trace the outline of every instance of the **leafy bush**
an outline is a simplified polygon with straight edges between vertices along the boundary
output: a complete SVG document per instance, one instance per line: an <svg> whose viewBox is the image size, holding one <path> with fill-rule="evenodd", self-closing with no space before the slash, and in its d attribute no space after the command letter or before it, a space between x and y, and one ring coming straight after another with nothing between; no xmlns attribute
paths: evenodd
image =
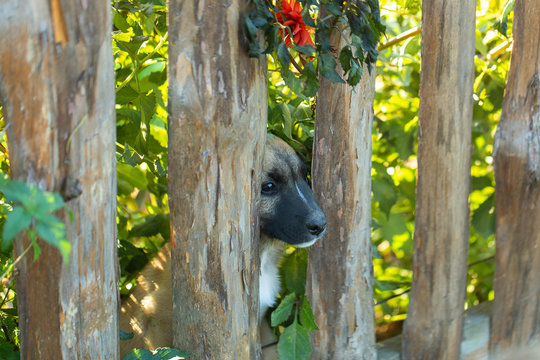
<svg viewBox="0 0 540 360"><path fill-rule="evenodd" d="M167 186L167 39L166 4L164 0L113 0L113 46L116 76L118 211L119 260L121 269L120 292L125 296L134 287L136 275L169 239ZM372 204L375 283L376 323L380 325L405 318L411 277L415 203L418 93L420 72L420 40L418 31L391 46L381 46L377 64L377 80L373 134ZM329 16L319 20L325 30L336 18L348 25L353 11L364 21L350 24L353 34L369 26L373 31L365 43L356 39L340 51L339 63L347 72L344 79L335 71L337 62L328 56L331 50L323 32L315 39L316 49L308 45L287 47L281 39L286 34L277 23L275 16L279 3L256 0L246 23L253 54L268 53L268 80L269 90L268 131L286 140L310 163L316 102L314 96L318 87L318 72L336 81L358 82L363 62L372 63L377 55L377 40L385 24L386 41L420 25L421 5L419 0L382 0L380 17L374 1L356 2L357 9L341 8L342 2L324 0ZM511 46L512 1L489 0L478 3L477 17L474 100L471 212L470 263L466 307L493 298L492 282L494 243L494 182L491 156L494 130L500 115ZM278 350L282 358L308 358L310 351L308 332L317 330L304 291L307 250L289 247L283 265L284 292L279 303L269 319L281 339ZM13 221L17 216L25 221L15 223L31 225L27 220L33 216L35 226L23 227L27 231L59 245L65 255L67 247L61 239L62 231L50 214L62 206L57 196L43 193L16 183L4 182L0 186L6 197L1 201L0 221L5 231L1 244L6 244L18 228ZM0 353L16 359L19 345L14 281L4 276L0 288ZM306 26L315 26L318 21L318 1L303 1L302 18ZM10 249L0 251L0 266L3 274L9 273L14 261ZM2 131L0 149L0 171L7 175L9 168L5 139ZM265 47L261 50L253 37L257 28L265 32ZM137 351L130 355L140 359L151 355L148 351ZM172 355L173 349L164 349L154 356ZM15 195L35 193L33 201ZM0 129L5 129L0 107Z"/></svg>

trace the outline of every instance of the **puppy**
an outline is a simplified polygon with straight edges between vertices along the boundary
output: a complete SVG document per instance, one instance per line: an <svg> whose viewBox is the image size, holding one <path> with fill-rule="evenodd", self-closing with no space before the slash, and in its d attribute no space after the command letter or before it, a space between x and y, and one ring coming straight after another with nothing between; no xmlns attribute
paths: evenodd
<svg viewBox="0 0 540 360"><path fill-rule="evenodd" d="M269 135L267 139L264 157L261 191L257 206L261 229L260 242L261 272L259 277L260 285L260 312L261 318L269 307L273 306L280 291L280 283L278 267L286 243L300 247L312 246L324 233L326 228L326 218L317 203L307 180L307 167L288 144L276 137ZM139 284L129 298L122 302L120 329L134 333L134 339L121 342L121 351L122 357L134 348L154 349L158 347L172 346L172 304L170 254L170 248L167 244L144 269L138 279Z"/></svg>

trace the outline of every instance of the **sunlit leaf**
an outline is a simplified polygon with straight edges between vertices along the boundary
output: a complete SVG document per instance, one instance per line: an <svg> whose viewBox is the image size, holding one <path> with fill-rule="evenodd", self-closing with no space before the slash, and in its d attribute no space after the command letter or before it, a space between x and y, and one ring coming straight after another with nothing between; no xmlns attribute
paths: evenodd
<svg viewBox="0 0 540 360"><path fill-rule="evenodd" d="M309 332L296 322L294 322L284 330L280 337L277 348L279 357L280 360L302 360L309 359L312 350L310 341Z"/></svg>
<svg viewBox="0 0 540 360"><path fill-rule="evenodd" d="M2 235L2 249L5 250L10 246L11 242L16 235L22 230L29 227L32 220L32 216L26 212L24 208L20 206L15 206L12 211L7 214L5 223L4 223Z"/></svg>

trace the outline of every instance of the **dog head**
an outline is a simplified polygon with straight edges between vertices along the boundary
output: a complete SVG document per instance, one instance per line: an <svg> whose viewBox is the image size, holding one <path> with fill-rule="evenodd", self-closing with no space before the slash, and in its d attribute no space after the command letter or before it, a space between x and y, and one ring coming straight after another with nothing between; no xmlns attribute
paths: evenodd
<svg viewBox="0 0 540 360"><path fill-rule="evenodd" d="M326 217L316 202L314 195L307 181L307 167L290 146L277 137L269 136L266 143L265 153L263 163L263 172L261 190L258 207L262 233L298 247L306 247L312 245L323 235L326 228Z"/></svg>

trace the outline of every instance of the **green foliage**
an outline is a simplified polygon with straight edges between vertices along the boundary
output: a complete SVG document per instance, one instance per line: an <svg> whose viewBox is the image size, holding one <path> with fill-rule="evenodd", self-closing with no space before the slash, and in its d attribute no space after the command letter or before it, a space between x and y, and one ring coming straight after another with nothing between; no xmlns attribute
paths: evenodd
<svg viewBox="0 0 540 360"><path fill-rule="evenodd" d="M25 230L30 238L32 246L34 250L34 260L38 257L41 252L40 248L36 240L38 236L48 243L56 247L62 255L65 262L67 262L71 244L66 238L65 224L52 213L64 207L64 202L60 194L47 192L40 190L36 186L17 181L11 181L4 175L0 180L0 192L2 192L5 200L11 202L11 211L7 211L2 233L2 250L6 250L11 246L13 239L20 231Z"/></svg>
<svg viewBox="0 0 540 360"><path fill-rule="evenodd" d="M497 29L502 35L506 37L507 36L508 22L509 15L512 10L513 10L514 6L514 0L507 0L502 12L500 16L493 24L493 28Z"/></svg>
<svg viewBox="0 0 540 360"><path fill-rule="evenodd" d="M2 196L0 200L0 218L2 229L2 248L0 254L1 273L0 294L1 298L0 307L0 351L4 359L17 359L19 355L19 349L20 343L18 329L18 319L16 303L16 295L12 278L15 264L23 258L32 247L35 259L42 253L37 241L38 237L57 248L60 252L65 262L67 262L70 250L70 243L66 238L65 223L55 216L54 212L64 208L64 202L59 194L44 191L34 186L22 182L9 180L6 174L0 172L0 190ZM12 246L13 240L21 231L25 231L32 244L22 252L15 261L12 256Z"/></svg>
<svg viewBox="0 0 540 360"><path fill-rule="evenodd" d="M377 324L405 319L408 302L408 291L412 278L412 267L416 176L416 154L418 130L418 97L420 70L420 38L418 34L382 51L379 57L375 104L375 117L373 133L372 205L373 227L372 239L379 257L374 259L375 281L376 320ZM498 47L507 43L507 38L495 29L498 19L504 18L510 24L512 20L508 2L492 1L480 3L477 8L477 18L474 97L472 168L472 190L470 196L471 226L469 256L469 276L467 289L466 308L493 298L492 284L494 243L494 185L492 161L493 136L500 114L510 54L505 47L498 53L494 52ZM381 1L382 15L389 37L394 37L420 24L420 1Z"/></svg>
<svg viewBox="0 0 540 360"><path fill-rule="evenodd" d="M124 356L122 360L161 360L184 359L188 358L196 354L193 354L169 348L158 348L154 351L146 350L142 350L136 349Z"/></svg>
<svg viewBox="0 0 540 360"><path fill-rule="evenodd" d="M280 360L302 360L309 359L312 350L308 331L295 320L292 324L286 327L281 335L277 350L278 350L278 355Z"/></svg>
<svg viewBox="0 0 540 360"><path fill-rule="evenodd" d="M319 87L318 73L334 82L345 83L354 86L360 81L365 64L370 70L376 61L378 53L377 47L379 40L385 29L380 20L379 4L377 0L343 2L338 0L317 1L313 0L298 1L302 6L302 20L310 32L315 32L315 47L303 44L290 46L283 41L286 31L290 36L292 29L281 24L277 14L283 9L268 0L253 0L251 9L246 18L245 27L248 37L251 56L270 53L287 86L296 94L305 101L316 94ZM336 30L346 35L347 42L340 50L333 47L330 40ZM260 32L264 33L264 44L261 45ZM297 74L291 70L291 63L295 67ZM340 76L339 64L344 73ZM336 53L340 63L336 62Z"/></svg>
<svg viewBox="0 0 540 360"><path fill-rule="evenodd" d="M287 248L286 255L280 268L280 273L284 290L283 294L277 307L271 312L271 324L279 338L277 350L280 359L299 359L308 359L312 350L309 335L309 331L319 330L314 319L313 311L305 294L306 272L307 268L308 252L306 248L295 248L291 246Z"/></svg>
<svg viewBox="0 0 540 360"><path fill-rule="evenodd" d="M376 324L404 319L406 315L411 278L415 201L420 65L420 41L419 34L376 53L379 38L384 30L388 39L420 25L421 0L381 0L381 13L377 1L304 0L302 15L304 23L317 29L314 48L309 45L285 47L275 15L278 1L253 0L244 24L252 55L267 54L269 73L268 131L284 139L310 163L312 158L315 100L320 74L333 81L355 84L361 79L363 66L377 64L377 78L373 134L372 203L375 286ZM120 289L122 295L128 294L135 284L136 275L169 239L167 184L167 61L168 38L165 0L113 0L113 46L116 77L118 212L119 261L121 270ZM513 1L489 0L478 4L477 17L473 128L472 190L470 195L471 225L468 282L466 304L470 306L493 297L492 285L494 242L494 184L492 163L493 135L500 113L509 61ZM278 352L281 359L306 359L311 354L308 331L317 331L312 309L305 295L307 250L289 247L282 268L283 292L277 307L269 317L279 337ZM57 196L14 184L1 189L12 204L2 200L0 215L4 245L21 229L60 246L62 230L51 213L63 206ZM9 359L18 357L19 341L14 283L9 277L0 282L0 353ZM135 351L124 359L167 358L190 355L171 349L162 349L155 354L144 350ZM351 34L342 49L331 49L329 40L333 30ZM0 135L0 172L6 175L10 169L3 131ZM0 272L10 273L14 261L11 250L0 250ZM0 106L0 128L5 128ZM264 33L264 43L257 34L259 29ZM319 9L324 6L326 13L319 17Z"/></svg>
<svg viewBox="0 0 540 360"><path fill-rule="evenodd" d="M44 191L33 185L29 185L23 182L9 180L7 175L9 171L9 161L7 155L4 120L1 105L0 108L0 168L0 223L1 233L0 270L0 353L3 359L18 359L20 343L18 325L17 304L13 272L15 264L26 256L29 250L33 248L34 260L40 255L41 250L37 242L38 237L57 248L60 252L67 263L70 250L70 243L66 238L65 223L55 216L55 212L63 209L71 215L65 207L62 197L58 194ZM15 237L19 235L22 231L26 232L30 245L14 261L12 244Z"/></svg>
<svg viewBox="0 0 540 360"><path fill-rule="evenodd" d="M166 17L167 11L166 2L159 0L113 0L112 5L114 30L113 35L113 49L116 75L117 157L118 205L117 209L119 246L119 259L121 271L120 290L122 295L128 294L136 283L135 278L138 273L169 239L167 184L167 63L168 36Z"/></svg>

